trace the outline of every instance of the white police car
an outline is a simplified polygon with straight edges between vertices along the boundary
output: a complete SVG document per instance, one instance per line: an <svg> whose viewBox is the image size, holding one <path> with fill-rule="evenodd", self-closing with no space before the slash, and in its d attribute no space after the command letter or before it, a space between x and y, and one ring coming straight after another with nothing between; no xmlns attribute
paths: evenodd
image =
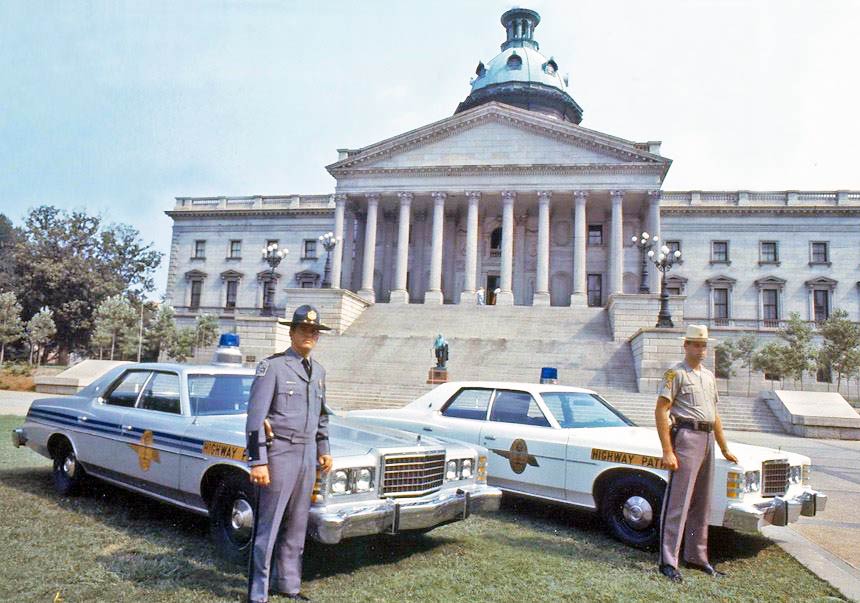
<svg viewBox="0 0 860 603"><path fill-rule="evenodd" d="M53 480L58 493L73 494L88 475L210 517L214 539L229 556L240 557L247 551L253 523L254 490L250 483L245 458L245 426L247 402L255 371L224 361L218 365L192 366L179 364L145 363L119 366L74 396L34 400L23 427L12 432L14 446L24 445L53 460ZM369 427L343 417L330 416L329 432L334 468L316 481L308 533L320 542L331 543L361 535L423 531L468 517L471 512L498 510L501 491L486 485L487 451L480 447L388 429ZM219 349L216 360L241 359L237 350Z"/></svg>
<svg viewBox="0 0 860 603"><path fill-rule="evenodd" d="M450 382L437 387L401 409L353 411L346 415L373 425L393 427L421 434L453 438L489 449L489 483L509 493L528 496L598 511L612 534L626 544L645 547L654 545L658 538L659 517L668 471L662 468L660 442L654 429L637 427L592 390L559 385L498 382ZM824 510L828 497L809 488L810 459L803 455L734 443L730 447L740 462L736 465L716 455L710 524L753 532L766 524L785 525L801 515L811 516Z"/></svg>

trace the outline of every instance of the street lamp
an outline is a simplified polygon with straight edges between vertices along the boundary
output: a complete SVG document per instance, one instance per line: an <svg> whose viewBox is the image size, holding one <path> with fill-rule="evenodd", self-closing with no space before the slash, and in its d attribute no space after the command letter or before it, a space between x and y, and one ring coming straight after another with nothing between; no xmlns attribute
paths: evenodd
<svg viewBox="0 0 860 603"><path fill-rule="evenodd" d="M289 252L287 248L280 248L276 242L265 246L262 250L262 257L270 265L270 278L266 288L266 293L263 304L262 315L267 316L271 315L274 304L275 290L274 284L275 276L275 269Z"/></svg>
<svg viewBox="0 0 860 603"><path fill-rule="evenodd" d="M331 288L332 286L330 275L331 259L331 253L337 245L339 239L330 231L317 238L322 244L327 253L327 256L324 269L324 275L322 284L322 288Z"/></svg>
<svg viewBox="0 0 860 603"><path fill-rule="evenodd" d="M650 293L650 287L648 283L647 265L647 261L650 256L648 253L659 240L659 235L654 235L653 237L646 232L642 232L638 237L634 235L631 239L634 244L640 249L641 265L641 275L639 291L640 294L646 294Z"/></svg>
<svg viewBox="0 0 860 603"><path fill-rule="evenodd" d="M653 249L649 250L647 255L662 274L661 279L660 309L658 315L658 320L655 327L675 327L671 318L668 304L669 296L666 285L666 274L681 257L681 250L672 251L664 244L656 255Z"/></svg>

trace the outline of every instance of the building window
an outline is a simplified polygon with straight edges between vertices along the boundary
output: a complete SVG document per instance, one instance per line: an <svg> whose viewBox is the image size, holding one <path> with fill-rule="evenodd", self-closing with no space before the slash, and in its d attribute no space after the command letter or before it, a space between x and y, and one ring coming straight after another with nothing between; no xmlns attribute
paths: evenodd
<svg viewBox="0 0 860 603"><path fill-rule="evenodd" d="M602 306L602 275L598 274L587 274L587 306L596 307Z"/></svg>
<svg viewBox="0 0 860 603"><path fill-rule="evenodd" d="M588 224L588 245L593 246L603 245L603 228L601 224Z"/></svg>
<svg viewBox="0 0 860 603"><path fill-rule="evenodd" d="M727 325L729 321L729 290L726 288L715 288L713 291L714 320L717 325Z"/></svg>
<svg viewBox="0 0 860 603"><path fill-rule="evenodd" d="M502 228L497 226L492 232L490 236L490 257L499 257L500 255L502 239Z"/></svg>
<svg viewBox="0 0 860 603"><path fill-rule="evenodd" d="M206 240L195 240L194 245L192 259L205 259L205 250Z"/></svg>
<svg viewBox="0 0 860 603"><path fill-rule="evenodd" d="M521 69L522 65L522 58L516 54L512 54L507 60L507 65L509 69L513 70L517 70Z"/></svg>
<svg viewBox="0 0 860 603"><path fill-rule="evenodd" d="M302 247L303 254L301 259L311 259L313 260L317 259L317 239L309 239L303 241L303 249Z"/></svg>
<svg viewBox="0 0 860 603"><path fill-rule="evenodd" d="M202 286L202 280L192 280L191 283L190 308L193 310L199 309L201 300Z"/></svg>
<svg viewBox="0 0 860 603"><path fill-rule="evenodd" d="M778 251L778 245L776 241L760 241L760 257L759 264L775 264L779 262Z"/></svg>
<svg viewBox="0 0 860 603"><path fill-rule="evenodd" d="M825 289L815 289L813 293L814 321L819 322L824 321L829 317L830 303L830 291Z"/></svg>
<svg viewBox="0 0 860 603"><path fill-rule="evenodd" d="M241 259L241 240L231 240L229 245L228 258L231 259Z"/></svg>
<svg viewBox="0 0 860 603"><path fill-rule="evenodd" d="M226 294L225 309L230 310L234 310L236 307L237 296L238 290L238 280L227 280L226 283Z"/></svg>
<svg viewBox="0 0 860 603"><path fill-rule="evenodd" d="M681 293L681 288L679 287L668 287L667 285L666 290L668 295L673 296L679 296L683 293Z"/></svg>
<svg viewBox="0 0 860 603"><path fill-rule="evenodd" d="M262 301L263 311L268 313L274 309L275 287L275 281L270 279L263 281L263 297Z"/></svg>
<svg viewBox="0 0 860 603"><path fill-rule="evenodd" d="M729 245L728 241L712 241L711 248L711 263L729 263Z"/></svg>
<svg viewBox="0 0 860 603"><path fill-rule="evenodd" d="M761 293L762 297L762 303L764 326L769 327L779 327L778 289L762 289Z"/></svg>
<svg viewBox="0 0 860 603"><path fill-rule="evenodd" d="M811 242L811 257L810 264L829 264L829 257L828 242Z"/></svg>

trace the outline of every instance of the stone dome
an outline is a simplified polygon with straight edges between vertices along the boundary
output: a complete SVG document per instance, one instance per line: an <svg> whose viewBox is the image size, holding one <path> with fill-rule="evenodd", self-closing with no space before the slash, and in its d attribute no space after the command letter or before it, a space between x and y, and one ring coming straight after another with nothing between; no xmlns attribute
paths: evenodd
<svg viewBox="0 0 860 603"><path fill-rule="evenodd" d="M566 80L559 73L559 67L554 58L544 56L539 50L539 46L532 33L540 21L540 15L533 10L516 8L503 13L501 21L507 32L507 39L501 46L501 52L485 65L481 61L476 68L476 77L472 80L471 93L457 108L457 113L491 101L496 101L543 113L578 124L582 118L582 110L568 93Z"/></svg>

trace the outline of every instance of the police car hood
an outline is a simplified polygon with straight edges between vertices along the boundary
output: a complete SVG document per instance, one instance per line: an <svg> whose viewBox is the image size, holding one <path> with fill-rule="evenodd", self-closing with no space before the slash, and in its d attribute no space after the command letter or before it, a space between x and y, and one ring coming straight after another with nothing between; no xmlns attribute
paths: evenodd
<svg viewBox="0 0 860 603"><path fill-rule="evenodd" d="M598 449L662 457L662 451L656 429L643 427L617 427L593 428L571 430L569 444ZM729 441L729 448L738 458L740 464L747 470L759 469L762 462L767 460L786 459L792 464L810 464L809 458L800 454L759 446L738 443ZM721 462L723 457L717 448L715 456Z"/></svg>
<svg viewBox="0 0 860 603"><path fill-rule="evenodd" d="M371 426L346 417L330 416L329 433L331 451L334 457L366 454L372 449L388 449L402 447L413 449L417 446L437 449L446 447L440 440L422 435L419 443L416 435L408 432L390 428ZM220 432L225 436L229 433L224 439L244 447L246 414L202 416L196 418L196 425L205 430L210 430L214 438L216 432Z"/></svg>

